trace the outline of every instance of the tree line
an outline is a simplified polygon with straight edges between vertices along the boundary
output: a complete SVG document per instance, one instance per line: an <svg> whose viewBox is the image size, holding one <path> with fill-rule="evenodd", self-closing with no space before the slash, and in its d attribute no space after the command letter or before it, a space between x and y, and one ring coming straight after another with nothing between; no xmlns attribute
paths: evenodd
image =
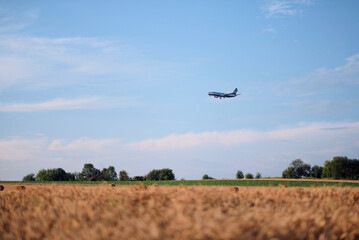
<svg viewBox="0 0 359 240"><path fill-rule="evenodd" d="M262 176L260 172L257 172L255 176L251 173L248 173L244 175L242 171L238 170L236 173L236 179L241 179L245 178L247 179L251 179L255 178L258 179L262 178ZM216 179L212 177L211 178L208 174L204 174L202 178L203 180L210 179Z"/></svg>
<svg viewBox="0 0 359 240"><path fill-rule="evenodd" d="M176 179L172 169L167 168L150 170L150 172L143 176L136 176L130 177L126 170L121 170L118 174L113 166L100 170L96 168L90 163L85 163L81 172L77 172L71 173L67 172L61 168L45 169L41 169L36 175L32 173L23 177L23 181L147 181L174 180ZM331 160L327 160L324 162L324 166L315 165L312 167L300 159L293 160L288 167L282 173L282 178L300 178L304 177L315 178L327 178L338 179L359 180L359 160L340 156L336 156ZM255 176L251 173L244 174L239 169L236 174L236 179L251 179L255 178L257 179L262 178L261 173L257 172ZM206 174L205 173L201 179L215 179Z"/></svg>
<svg viewBox="0 0 359 240"><path fill-rule="evenodd" d="M324 166L315 165L311 168L310 164L305 163L300 159L293 160L290 164L289 167L282 172L282 178L300 178L304 177L321 178L343 179L352 180L359 180L359 159L350 159L346 157L340 156L336 156L331 160L327 160L324 162Z"/></svg>
<svg viewBox="0 0 359 240"><path fill-rule="evenodd" d="M124 170L120 171L118 175L114 167L110 166L101 170L95 168L93 164L89 163L85 163L83 168L81 172L76 172L72 173L68 172L61 168L45 169L41 169L35 176L34 172L23 177L23 181L146 181L175 180L175 176L172 170L168 168L158 169L154 169L144 176L138 176L130 177L128 173Z"/></svg>

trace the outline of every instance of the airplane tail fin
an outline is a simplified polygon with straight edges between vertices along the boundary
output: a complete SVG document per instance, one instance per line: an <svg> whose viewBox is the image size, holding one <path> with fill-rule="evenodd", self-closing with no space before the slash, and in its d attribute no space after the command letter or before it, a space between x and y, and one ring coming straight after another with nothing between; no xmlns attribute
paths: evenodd
<svg viewBox="0 0 359 240"><path fill-rule="evenodd" d="M236 94L238 91L236 87L235 90L232 92Z"/></svg>

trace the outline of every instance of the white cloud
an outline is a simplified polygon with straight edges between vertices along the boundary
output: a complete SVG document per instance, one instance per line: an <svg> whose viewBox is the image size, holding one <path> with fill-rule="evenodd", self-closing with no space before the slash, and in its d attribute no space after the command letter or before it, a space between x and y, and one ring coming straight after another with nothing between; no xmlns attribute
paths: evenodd
<svg viewBox="0 0 359 240"><path fill-rule="evenodd" d="M336 155L345 155L351 158L358 158L359 152L358 148L359 122L345 123L309 123L270 131L238 130L226 132L213 132L191 133L172 135L158 139L147 139L138 142L126 143L124 139L112 138L93 138L83 137L75 139L50 139L46 137L25 138L21 137L15 137L0 140L0 174L2 180L11 179L19 179L29 172L29 165L35 172L43 168L61 167L69 171L80 171L84 163L91 162L98 168L107 167L111 165L121 169L125 169L134 175L139 174L144 174L154 168L168 167L173 169L178 178L196 179L205 173L211 174L216 177L233 177L235 168L239 168L247 172L261 171L265 176L279 176L293 158L301 158L311 164L320 164Z"/></svg>
<svg viewBox="0 0 359 240"><path fill-rule="evenodd" d="M9 161L13 161L28 160L40 158L43 152L46 148L47 141L46 138L37 138L33 139L33 138L14 137L9 139L0 140L0 159Z"/></svg>
<svg viewBox="0 0 359 240"><path fill-rule="evenodd" d="M263 142L266 141L303 141L304 139L321 137L329 135L334 135L345 132L350 131L359 133L359 123L318 123L316 124L309 124L297 127L277 130L265 132L261 131L243 130L238 130L226 132L209 132L197 133L175 134L159 139L149 139L138 142L128 144L127 146L135 149L150 150L179 149L192 148L202 146L213 146L220 145L237 146L242 144ZM341 131L328 132L328 129L337 129Z"/></svg>
<svg viewBox="0 0 359 240"><path fill-rule="evenodd" d="M118 139L95 139L85 138L81 138L69 142L63 139L58 139L51 141L51 142L48 147L48 150L55 151L73 151L96 152L101 152L106 150L107 148L112 147L117 147L122 142Z"/></svg>
<svg viewBox="0 0 359 240"><path fill-rule="evenodd" d="M0 102L0 112L30 112L50 110L62 110L85 109L98 109L109 108L130 107L137 106L141 103L132 97L118 97L114 98L94 97L86 98L69 99L59 98L48 101L37 103L9 103L5 104Z"/></svg>
<svg viewBox="0 0 359 240"><path fill-rule="evenodd" d="M288 16L292 16L298 14L302 12L302 9L301 9L303 5L310 5L314 2L310 0L266 0L262 7L262 10L267 18L287 15Z"/></svg>
<svg viewBox="0 0 359 240"><path fill-rule="evenodd" d="M33 150L45 151L62 151L66 152L79 151L86 153L106 151L111 151L119 148L133 150L142 150L146 151L161 150L177 150L201 147L226 146L236 146L252 144L258 144L266 142L282 142L311 145L315 150L316 146L312 144L317 141L337 143L340 145L342 140L346 138L353 145L358 145L359 127L359 122L353 122L351 123L302 123L295 127L278 129L270 131L236 130L225 132L210 132L177 134L173 134L163 138L155 139L146 139L138 142L126 143L123 140L115 138L93 139L86 137L73 140L63 139L56 139L50 140L44 137L32 139L19 137L15 137L7 140L0 140L0 155L5 159L17 159L20 157L8 157L13 154L14 156L31 157ZM18 153L22 150L22 154ZM29 154L23 154L25 152Z"/></svg>

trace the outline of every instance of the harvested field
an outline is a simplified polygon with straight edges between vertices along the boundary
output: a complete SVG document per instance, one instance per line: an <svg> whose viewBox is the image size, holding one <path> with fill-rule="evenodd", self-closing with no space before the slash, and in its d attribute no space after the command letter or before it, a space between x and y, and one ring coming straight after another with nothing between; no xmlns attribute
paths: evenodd
<svg viewBox="0 0 359 240"><path fill-rule="evenodd" d="M134 186L82 185L39 184L24 184L26 189L19 189L16 184L4 184L5 190L0 192L0 239L359 239L359 189L346 187L308 187L304 188L294 187L241 187L213 186Z"/></svg>

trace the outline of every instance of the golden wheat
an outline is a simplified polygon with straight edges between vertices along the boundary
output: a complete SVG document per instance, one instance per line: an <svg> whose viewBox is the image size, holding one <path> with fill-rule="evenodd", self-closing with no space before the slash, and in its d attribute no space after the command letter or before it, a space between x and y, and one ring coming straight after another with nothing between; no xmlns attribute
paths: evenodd
<svg viewBox="0 0 359 240"><path fill-rule="evenodd" d="M359 188L291 188L269 187L245 187L167 186L148 187L118 186L109 188L105 185L51 185L28 184L25 191L16 191L16 185L6 184L5 190L0 193L0 239L160 239L359 239Z"/></svg>

